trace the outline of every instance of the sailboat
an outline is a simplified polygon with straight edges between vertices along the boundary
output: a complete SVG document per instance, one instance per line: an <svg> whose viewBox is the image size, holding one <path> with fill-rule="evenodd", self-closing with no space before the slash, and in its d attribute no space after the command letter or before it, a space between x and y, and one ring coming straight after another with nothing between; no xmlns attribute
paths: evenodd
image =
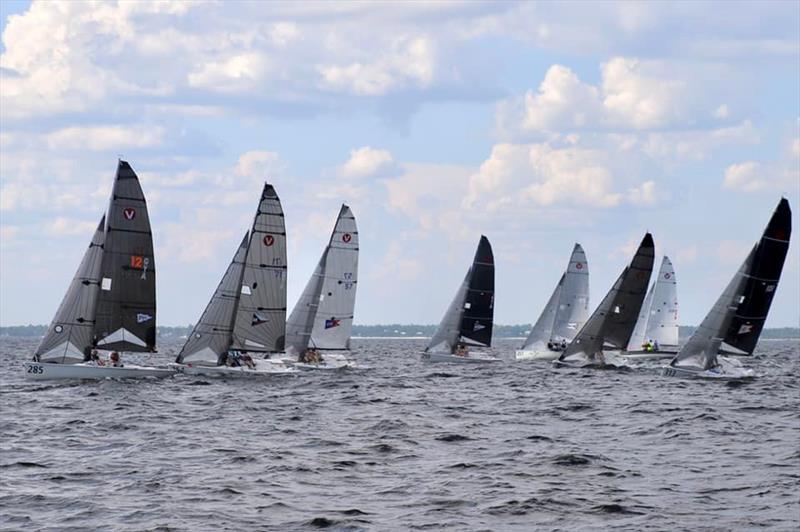
<svg viewBox="0 0 800 532"><path fill-rule="evenodd" d="M604 349L623 349L628 344L645 297L654 262L654 243L650 233L646 233L629 266L625 268L597 308L567 348L553 364L557 366L580 367L601 367L626 365L611 353L604 353Z"/></svg>
<svg viewBox="0 0 800 532"><path fill-rule="evenodd" d="M535 359L552 360L556 358L582 327L588 316L589 294L589 274L588 265L584 251L577 242L574 247L567 267L540 316L533 327L521 349L516 351L516 359Z"/></svg>
<svg viewBox="0 0 800 532"><path fill-rule="evenodd" d="M175 373L171 369L141 366L128 363L115 365L101 359L96 351L111 351L115 357L120 351L155 353L156 349L156 322L155 269L151 228L145 199L137 176L127 161L119 160L107 213L101 219L74 277L46 333L34 354L33 361L24 363L25 376L34 379L84 379L165 377Z"/></svg>
<svg viewBox="0 0 800 532"><path fill-rule="evenodd" d="M791 211L787 200L782 198L762 235L701 324L664 371L664 375L691 378L736 379L754 377L752 370L743 367L739 361L718 355L724 344L742 346L747 354L751 354L765 321L779 282L789 245L791 230Z"/></svg>
<svg viewBox="0 0 800 532"><path fill-rule="evenodd" d="M491 362L500 362L498 358L466 353L467 346L480 346L487 347L491 345L493 318L494 292L494 260L491 246L486 236L481 236L472 264L436 331L431 339L422 356L423 360L431 362L478 363Z"/></svg>
<svg viewBox="0 0 800 532"><path fill-rule="evenodd" d="M357 279L359 247L358 232L355 218L350 208L343 203L328 243L311 277L287 322L286 354L291 358L285 360L300 370L334 370L358 367L354 362L337 353L330 352L349 350L354 313ZM298 356L307 354L308 349L326 351L322 360L298 362Z"/></svg>
<svg viewBox="0 0 800 532"><path fill-rule="evenodd" d="M664 255L657 279L653 282L645 300L633 333L624 355L633 358L671 358L678 352L678 309L676 275L672 264L668 257Z"/></svg>
<svg viewBox="0 0 800 532"><path fill-rule="evenodd" d="M198 375L249 376L294 372L280 362L252 357L250 353L269 354L283 351L285 334L287 260L286 255L286 236L283 212L280 201L273 186L265 183L251 228L244 236L211 299L177 357L174 366L186 374Z"/></svg>

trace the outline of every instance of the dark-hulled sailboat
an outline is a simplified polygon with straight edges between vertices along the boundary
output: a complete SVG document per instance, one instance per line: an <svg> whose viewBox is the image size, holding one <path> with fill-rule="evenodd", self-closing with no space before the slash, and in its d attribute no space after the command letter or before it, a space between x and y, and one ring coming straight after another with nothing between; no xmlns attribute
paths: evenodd
<svg viewBox="0 0 800 532"><path fill-rule="evenodd" d="M745 368L737 360L717 355L721 349L728 352L732 346L738 354L752 354L764 325L779 282L789 245L791 230L791 210L787 200L782 197L762 235L701 324L664 371L667 376L732 379L754 377L752 370Z"/></svg>
<svg viewBox="0 0 800 532"><path fill-rule="evenodd" d="M472 264L434 335L423 353L423 360L434 362L450 362L469 363L492 362L501 361L498 358L467 353L467 346L491 347L494 301L494 260L491 246L486 236L481 236Z"/></svg>
<svg viewBox="0 0 800 532"><path fill-rule="evenodd" d="M152 235L145 198L137 176L129 164L120 159L108 208L97 229L64 298L34 356L34 360L25 364L25 375L31 378L44 379L161 377L171 375L173 370L127 364L115 366L95 355L94 351L156 352L156 278Z"/></svg>
<svg viewBox="0 0 800 532"><path fill-rule="evenodd" d="M629 266L625 268L603 300L559 358L552 363L557 366L582 367L599 367L625 365L616 356L603 352L606 348L614 350L624 349L629 342L645 297L654 262L654 243L650 233L646 233Z"/></svg>

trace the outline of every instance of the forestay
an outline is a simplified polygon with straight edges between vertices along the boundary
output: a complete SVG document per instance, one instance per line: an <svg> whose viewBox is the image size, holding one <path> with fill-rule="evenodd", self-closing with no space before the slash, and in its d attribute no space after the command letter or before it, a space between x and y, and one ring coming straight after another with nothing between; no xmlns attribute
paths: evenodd
<svg viewBox="0 0 800 532"><path fill-rule="evenodd" d="M257 352L280 352L284 350L286 319L286 275L287 271L286 240L284 217L280 201L272 185L265 184L250 234L247 253L245 260L239 302L234 323L232 349Z"/></svg>
<svg viewBox="0 0 800 532"><path fill-rule="evenodd" d="M97 302L95 331L97 347L106 350L145 352L154 352L156 348L156 276L151 228L145 199L137 175L126 161L119 161L106 218L104 246L101 268L101 282Z"/></svg>
<svg viewBox="0 0 800 532"><path fill-rule="evenodd" d="M249 240L249 231L242 240L232 260L224 274L211 299L180 352L176 360L177 363L201 362L216 366L221 361L221 356L227 352L232 342L233 322L236 312Z"/></svg>
<svg viewBox="0 0 800 532"><path fill-rule="evenodd" d="M53 319L35 353L34 360L42 362L54 362L67 364L83 362L86 351L92 346L97 297L99 288L105 225L105 216L103 216L62 301Z"/></svg>
<svg viewBox="0 0 800 532"><path fill-rule="evenodd" d="M577 335L560 357L559 362L593 363L597 360L602 361L602 351L605 346L621 349L628 344L646 293L654 262L654 243L651 235L647 232L629 266L625 268L608 293Z"/></svg>

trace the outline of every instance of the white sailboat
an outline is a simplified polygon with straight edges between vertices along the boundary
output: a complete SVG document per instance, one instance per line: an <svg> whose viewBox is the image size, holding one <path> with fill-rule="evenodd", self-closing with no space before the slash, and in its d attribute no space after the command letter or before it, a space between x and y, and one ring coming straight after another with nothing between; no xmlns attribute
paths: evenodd
<svg viewBox="0 0 800 532"><path fill-rule="evenodd" d="M626 365L621 358L603 350L608 349L621 349L628 345L639 313L645 297L654 262L654 243L651 235L647 232L629 266L625 268L600 304L567 348L553 364L557 366L578 367L601 367Z"/></svg>
<svg viewBox="0 0 800 532"><path fill-rule="evenodd" d="M489 347L491 343L493 320L494 288L494 260L490 243L485 236L481 236L472 264L436 331L431 339L422 356L423 361L434 362L473 363L500 362L499 358L467 352L467 346L476 346Z"/></svg>
<svg viewBox="0 0 800 532"><path fill-rule="evenodd" d="M356 363L337 352L349 350L354 313L358 271L359 240L355 217L349 207L343 203L328 243L311 277L287 322L286 361L301 370L332 370L360 368ZM324 355L316 360L317 351L324 351Z"/></svg>
<svg viewBox="0 0 800 532"><path fill-rule="evenodd" d="M678 315L677 280L673 266L668 257L664 255L657 279L653 282L643 305L635 328L624 355L630 358L672 358L678 351Z"/></svg>
<svg viewBox="0 0 800 532"><path fill-rule="evenodd" d="M759 333L766 319L768 311L778 285L788 249L791 231L791 211L787 200L782 198L761 238L753 248L703 321L688 341L664 370L664 376L715 379L738 379L754 377L754 371L744 367L738 360L718 355L724 343L731 339L731 330L741 331L742 336L749 336L740 343L755 346L751 338L757 323ZM739 325L745 319L750 319L752 324ZM747 314L755 314L745 318Z"/></svg>
<svg viewBox="0 0 800 532"><path fill-rule="evenodd" d="M517 359L534 359L551 360L556 359L583 326L588 316L589 294L589 276L588 263L583 249L577 242L574 247L567 267L549 300L522 347L514 353Z"/></svg>
<svg viewBox="0 0 800 532"><path fill-rule="evenodd" d="M25 377L33 379L84 379L166 377L173 374L174 370L112 361L120 352L156 352L156 330L155 273L152 237L146 203L138 178L129 163L119 160L108 209L97 228L63 300L34 355L33 361L24 363ZM105 360L100 357L98 351L110 351L113 359Z"/></svg>
<svg viewBox="0 0 800 532"><path fill-rule="evenodd" d="M205 310L177 356L174 366L184 374L214 376L262 376L297 372L278 361L254 357L249 353L267 353L283 352L285 331L286 295L286 239L284 219L280 201L272 185L265 183L250 232L245 235Z"/></svg>

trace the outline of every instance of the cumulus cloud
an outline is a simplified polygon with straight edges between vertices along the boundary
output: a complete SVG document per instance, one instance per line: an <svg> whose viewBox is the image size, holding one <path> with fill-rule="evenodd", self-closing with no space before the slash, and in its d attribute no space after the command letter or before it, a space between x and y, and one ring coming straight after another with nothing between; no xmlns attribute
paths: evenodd
<svg viewBox="0 0 800 532"><path fill-rule="evenodd" d="M45 231L54 236L67 236L90 235L97 226L97 221L88 221L65 217L57 217L51 221L44 224Z"/></svg>
<svg viewBox="0 0 800 532"><path fill-rule="evenodd" d="M160 145L164 138L164 129L158 126L140 125L116 125L112 126L77 126L64 128L45 135L44 139L50 149L55 150L83 150L87 149L98 151L152 147Z"/></svg>
<svg viewBox="0 0 800 532"><path fill-rule="evenodd" d="M724 181L724 186L727 188L736 189L748 192L756 191L762 189L766 186L766 182L760 177L762 170L759 164L753 161L747 161L747 162L731 165L725 170Z"/></svg>
<svg viewBox="0 0 800 532"><path fill-rule="evenodd" d="M390 151L383 149L377 149L365 146L350 151L349 159L339 168L338 173L341 177L354 180L371 178L390 177L398 171L398 166L395 162L394 158Z"/></svg>

